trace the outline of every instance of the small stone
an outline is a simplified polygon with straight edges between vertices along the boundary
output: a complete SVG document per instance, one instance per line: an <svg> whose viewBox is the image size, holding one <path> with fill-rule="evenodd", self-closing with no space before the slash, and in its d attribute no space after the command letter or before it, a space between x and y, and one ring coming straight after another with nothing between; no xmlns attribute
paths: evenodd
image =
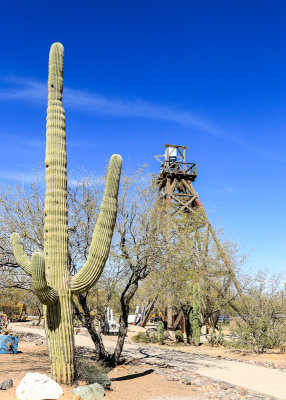
<svg viewBox="0 0 286 400"><path fill-rule="evenodd" d="M12 387L13 385L13 380L9 379L7 380L5 380L0 383L0 390L6 390Z"/></svg>
<svg viewBox="0 0 286 400"><path fill-rule="evenodd" d="M223 383L222 383L220 387L222 388L220 389L227 390L229 389L229 386L227 384Z"/></svg>
<svg viewBox="0 0 286 400"><path fill-rule="evenodd" d="M72 390L75 396L79 396L82 400L101 400L104 396L104 389L100 384L96 383L93 384L88 386L79 386Z"/></svg>

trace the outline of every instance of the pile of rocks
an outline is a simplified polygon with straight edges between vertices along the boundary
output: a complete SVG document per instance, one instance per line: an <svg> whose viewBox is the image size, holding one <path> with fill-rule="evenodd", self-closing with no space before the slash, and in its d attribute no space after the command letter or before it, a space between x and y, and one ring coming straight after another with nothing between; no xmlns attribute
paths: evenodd
<svg viewBox="0 0 286 400"><path fill-rule="evenodd" d="M10 331L12 335L16 336L20 339L25 342L32 342L37 345L41 345L45 343L46 343L46 338L40 335L39 335L32 333L27 333L15 331Z"/></svg>

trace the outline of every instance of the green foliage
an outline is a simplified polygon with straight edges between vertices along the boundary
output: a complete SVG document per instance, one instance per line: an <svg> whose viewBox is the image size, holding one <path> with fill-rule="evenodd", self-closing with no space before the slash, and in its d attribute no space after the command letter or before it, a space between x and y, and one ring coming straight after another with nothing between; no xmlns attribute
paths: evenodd
<svg viewBox="0 0 286 400"><path fill-rule="evenodd" d="M96 362L86 357L77 357L75 365L76 367L76 376L77 380L84 381L88 384L98 383L102 385L102 386L106 388L110 388L110 381L106 374L111 370L105 364L101 362Z"/></svg>
<svg viewBox="0 0 286 400"><path fill-rule="evenodd" d="M270 322L270 321L264 318L260 319L256 318L250 323L246 323L242 321L237 321L237 327L231 330L231 335L232 341L227 346L238 349L245 349L250 350L256 353L265 353L267 349L271 349L278 348L283 351L286 341L286 335L285 326L281 322L275 321Z"/></svg>
<svg viewBox="0 0 286 400"><path fill-rule="evenodd" d="M247 349L259 353L263 353L268 349L280 348L283 351L286 341L285 319L286 311L286 306L283 292L281 292L281 282L284 278L280 275L267 276L260 271L254 278L246 293L244 300L237 304L240 311L240 317L236 322L236 326L231 327L231 332L232 342L228 345L235 348Z"/></svg>
<svg viewBox="0 0 286 400"><path fill-rule="evenodd" d="M180 330L176 330L178 331L175 331L175 336L176 342L181 343L179 342L184 342L184 338L183 334Z"/></svg>
<svg viewBox="0 0 286 400"><path fill-rule="evenodd" d="M221 345L225 345L224 333L222 331L222 327L223 326L219 325L219 328L218 335L215 328L213 326L212 330L211 335L210 337L206 336L208 341L211 345L212 347Z"/></svg>
<svg viewBox="0 0 286 400"><path fill-rule="evenodd" d="M144 332L138 332L136 335L132 336L132 341L136 343L157 343L158 341L157 335L155 333L151 333L148 331Z"/></svg>
<svg viewBox="0 0 286 400"><path fill-rule="evenodd" d="M159 321L157 327L157 333L158 343L162 345L164 340L164 323L161 321Z"/></svg>

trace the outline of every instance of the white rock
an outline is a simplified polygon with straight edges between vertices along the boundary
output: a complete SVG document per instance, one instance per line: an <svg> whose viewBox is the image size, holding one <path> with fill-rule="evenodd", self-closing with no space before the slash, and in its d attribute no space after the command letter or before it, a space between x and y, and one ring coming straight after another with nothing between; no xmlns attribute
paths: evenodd
<svg viewBox="0 0 286 400"><path fill-rule="evenodd" d="M59 385L53 380L46 375L38 373L27 373L18 386L16 390L16 393L18 400L35 400L58 399L63 393L63 391L60 385Z"/></svg>

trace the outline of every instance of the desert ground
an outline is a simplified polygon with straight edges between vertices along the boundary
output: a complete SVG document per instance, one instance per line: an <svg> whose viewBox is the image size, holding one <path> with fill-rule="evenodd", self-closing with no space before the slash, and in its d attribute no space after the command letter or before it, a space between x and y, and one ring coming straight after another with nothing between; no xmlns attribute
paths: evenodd
<svg viewBox="0 0 286 400"><path fill-rule="evenodd" d="M130 326L124 354L128 362L113 369L108 374L112 381L111 390L106 390L105 400L129 400L198 399L220 398L225 399L272 399L277 398L266 393L260 394L248 388L226 383L222 380L196 374L196 359L214 360L216 364L224 360L234 360L238 366L250 365L253 369L253 364L261 366L267 372L277 369L286 375L286 353L271 352L261 355L231 351L223 347L210 347L202 338L203 344L197 347L181 344L168 343L163 346L155 344L136 344L131 341L131 337L141 328ZM0 399L7 400L16 399L16 387L27 372L39 372L49 375L49 364L47 348L43 334L43 330L32 326L27 323L15 324L14 329L26 331L20 335L19 342L18 354L0 355L0 382L6 379L13 379L14 383L13 387L6 391L0 391ZM79 335L76 335L76 342L91 348L90 340L86 331L82 329ZM64 391L63 400L75 400L71 387L63 387ZM108 336L104 339L107 347L111 348L115 345L116 337ZM182 354L182 360L188 359L193 361L192 367L178 359L178 354ZM149 357L143 355L147 348ZM28 331L35 336L27 335Z"/></svg>

